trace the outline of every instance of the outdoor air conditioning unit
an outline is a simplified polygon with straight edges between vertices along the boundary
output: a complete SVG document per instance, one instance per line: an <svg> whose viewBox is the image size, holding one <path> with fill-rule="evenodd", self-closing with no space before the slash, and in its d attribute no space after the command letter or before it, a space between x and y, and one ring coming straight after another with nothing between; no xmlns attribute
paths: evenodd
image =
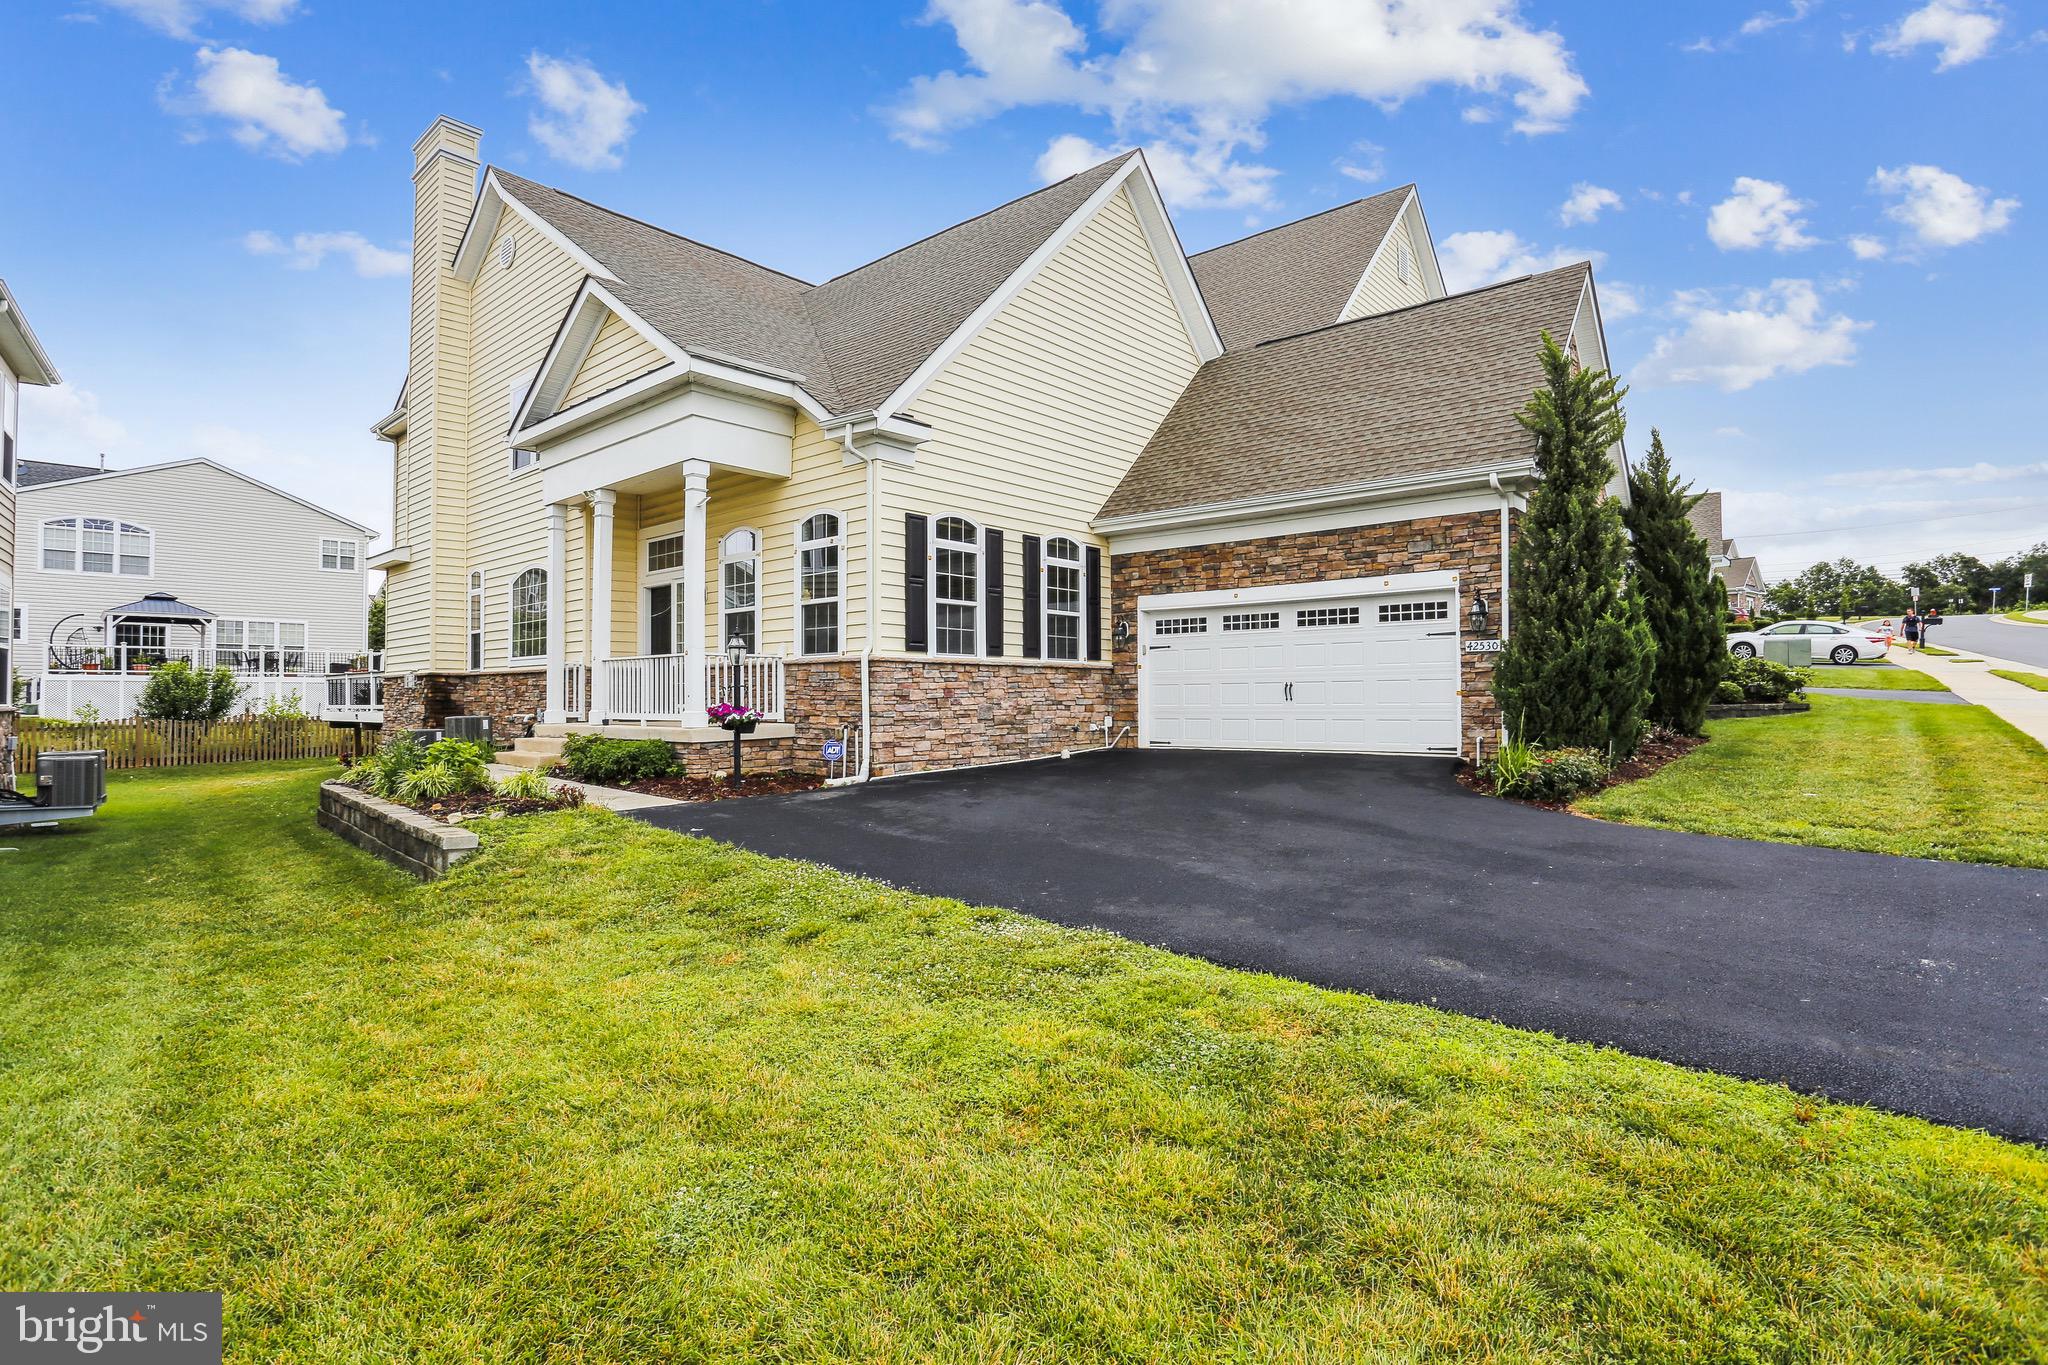
<svg viewBox="0 0 2048 1365"><path fill-rule="evenodd" d="M488 715L469 715L465 716L449 716L444 719L443 729L448 738L468 741L482 745L487 749L492 748L492 718Z"/></svg>
<svg viewBox="0 0 2048 1365"><path fill-rule="evenodd" d="M106 775L106 753L96 750L42 753L38 755L36 765L37 802L44 808L54 809L94 810L107 800Z"/></svg>
<svg viewBox="0 0 2048 1365"><path fill-rule="evenodd" d="M434 728L418 728L407 731L407 737L418 744L429 745L439 741L443 737L442 730Z"/></svg>

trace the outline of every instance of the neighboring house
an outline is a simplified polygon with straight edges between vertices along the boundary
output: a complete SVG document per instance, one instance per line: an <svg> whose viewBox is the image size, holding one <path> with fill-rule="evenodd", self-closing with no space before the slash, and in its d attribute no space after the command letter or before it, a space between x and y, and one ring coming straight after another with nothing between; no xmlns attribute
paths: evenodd
<svg viewBox="0 0 2048 1365"><path fill-rule="evenodd" d="M20 631L15 588L15 501L22 453L19 444L19 389L22 384L49 386L62 382L5 281L0 279L0 776L12 774L12 742L14 731L14 665Z"/></svg>
<svg viewBox="0 0 2048 1365"><path fill-rule="evenodd" d="M244 704L298 694L310 712L323 705L328 672L361 665L367 642L366 549L371 530L213 461L195 458L124 470L24 461L12 527L21 556L14 579L18 629L16 666L44 715L69 717L88 704L109 720L131 715L150 666L172 658L230 667L244 677Z"/></svg>
<svg viewBox="0 0 2048 1365"><path fill-rule="evenodd" d="M1726 586L1729 609L1739 617L1749 618L1763 609L1767 588L1756 557L1741 555L1734 541L1724 535L1721 492L1713 491L1701 495L1689 514L1694 529L1707 543L1712 564Z"/></svg>
<svg viewBox="0 0 2048 1365"><path fill-rule="evenodd" d="M1608 365L1590 267L1580 264L1447 298L1417 192L1407 186L1186 258L1141 154L1127 153L820 284L811 284L494 168L478 172L479 131L443 117L415 145L411 364L396 407L372 429L395 447L394 543L371 562L387 572L386 722L405 725L488 712L503 726L595 727L710 743L703 707L737 693L769 713L763 761L816 762L820 743L849 735L854 769L872 775L1033 757L1129 737L1142 744L1453 754L1499 722L1488 690L1511 526L1534 476L1532 439L1515 417L1540 381L1539 336L1546 329L1590 365Z"/></svg>

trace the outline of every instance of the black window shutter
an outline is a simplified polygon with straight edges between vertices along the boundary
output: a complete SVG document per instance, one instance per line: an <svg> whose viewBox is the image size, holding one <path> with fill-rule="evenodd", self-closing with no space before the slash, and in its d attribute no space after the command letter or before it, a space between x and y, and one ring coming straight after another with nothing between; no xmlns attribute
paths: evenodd
<svg viewBox="0 0 2048 1365"><path fill-rule="evenodd" d="M928 596L927 591L928 557L927 544L928 520L920 514L911 513L906 515L905 536L905 553L904 648L910 652L926 652L928 648Z"/></svg>
<svg viewBox="0 0 2048 1365"><path fill-rule="evenodd" d="M1022 537L1023 553L1023 656L1029 658L1041 658L1041 539L1035 535L1026 535Z"/></svg>
<svg viewBox="0 0 2048 1365"><path fill-rule="evenodd" d="M999 529L989 528L984 531L983 565L985 610L984 637L985 654L992 657L1004 654L1004 536Z"/></svg>
<svg viewBox="0 0 2048 1365"><path fill-rule="evenodd" d="M1102 656L1102 628L1100 586L1101 552L1098 547L1090 546L1085 549L1085 567L1083 587L1086 648L1086 659L1099 662Z"/></svg>

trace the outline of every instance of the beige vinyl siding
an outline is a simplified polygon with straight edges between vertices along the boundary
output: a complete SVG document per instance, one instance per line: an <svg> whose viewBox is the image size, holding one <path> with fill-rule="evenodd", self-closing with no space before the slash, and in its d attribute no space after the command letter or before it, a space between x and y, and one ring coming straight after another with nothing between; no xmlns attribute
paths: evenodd
<svg viewBox="0 0 2048 1365"><path fill-rule="evenodd" d="M719 545L728 533L743 526L758 531L762 540L759 588L759 649L794 657L798 650L795 558L797 532L802 522L817 511L833 512L841 519L841 652L850 654L862 648L866 626L866 467L843 462L840 442L799 413L793 435L791 477L782 481L715 469L709 481L706 511L705 646L718 649ZM674 488L641 499L642 537L681 533L682 493L679 474ZM644 643L639 622L641 553L636 549L631 573L632 634L620 643L637 653Z"/></svg>
<svg viewBox="0 0 2048 1365"><path fill-rule="evenodd" d="M4 589L11 581L15 560L15 537L14 522L15 492L13 487L0 479L0 589ZM0 361L0 432L15 437L15 453L17 464L23 456L18 427L19 387L16 377L4 361ZM12 704L11 692L0 696L0 705ZM8 686L8 680L0 677L0 689Z"/></svg>
<svg viewBox="0 0 2048 1365"><path fill-rule="evenodd" d="M585 275L580 265L540 234L515 207L503 214L469 294L469 426L465 475L469 492L462 570L456 585L466 612L467 572L480 569L484 576L484 668L510 668L511 587L518 574L531 567L546 568L548 559L547 511L542 499L539 464L514 472L510 464L511 383L540 365ZM582 615L583 546L572 523L567 541L569 570L565 588L572 623ZM457 628L442 667L466 667L466 632L461 611L438 614ZM511 267L499 266L498 247L509 235L515 242Z"/></svg>
<svg viewBox="0 0 2048 1365"><path fill-rule="evenodd" d="M933 426L934 435L918 449L915 469L886 471L882 521L881 651L902 650L904 521L906 513L957 513L1004 532L1005 658L1019 658L1022 647L1022 534L1065 535L1105 549L1106 542L1090 533L1089 524L1194 374L1198 359L1129 199L1119 191L943 370L911 406L912 414ZM1108 631L1107 582L1098 585Z"/></svg>
<svg viewBox="0 0 2048 1365"><path fill-rule="evenodd" d="M588 352L558 407L566 408L614 389L670 362L660 350L617 314L608 312Z"/></svg>
<svg viewBox="0 0 2048 1365"><path fill-rule="evenodd" d="M1340 320L1347 321L1425 302L1429 298L1423 279L1419 246L1411 234L1406 214L1397 219L1384 244L1342 313ZM1408 277L1405 281L1400 278L1401 249L1404 245L1407 249Z"/></svg>

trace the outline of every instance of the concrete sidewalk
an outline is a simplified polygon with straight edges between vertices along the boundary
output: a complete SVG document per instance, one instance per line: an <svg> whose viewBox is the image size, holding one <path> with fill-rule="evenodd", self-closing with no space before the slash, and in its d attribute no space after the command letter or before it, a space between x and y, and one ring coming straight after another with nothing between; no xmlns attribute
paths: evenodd
<svg viewBox="0 0 2048 1365"><path fill-rule="evenodd" d="M2048 748L2048 692L2038 692L2010 680L1992 676L1992 669L2042 674L2040 668L1975 652L1948 657L1928 655L1894 648L1888 658L1921 670L1939 679L1967 702L1981 705Z"/></svg>
<svg viewBox="0 0 2048 1365"><path fill-rule="evenodd" d="M637 811L686 804L669 798L581 783L558 778L549 777L550 784L576 789L582 793L587 804L617 811ZM502 779L530 770L500 763L491 763L489 770L494 779Z"/></svg>

